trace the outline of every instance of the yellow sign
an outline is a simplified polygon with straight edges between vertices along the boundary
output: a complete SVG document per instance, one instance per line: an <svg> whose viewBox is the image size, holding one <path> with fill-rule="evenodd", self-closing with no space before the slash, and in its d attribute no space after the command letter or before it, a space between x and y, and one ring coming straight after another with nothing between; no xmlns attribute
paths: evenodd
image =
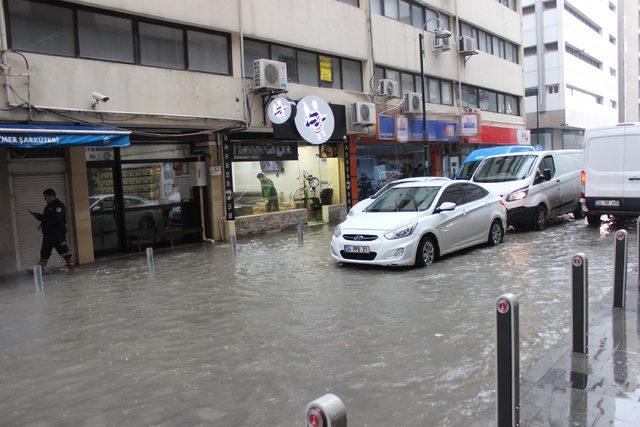
<svg viewBox="0 0 640 427"><path fill-rule="evenodd" d="M320 74L320 79L322 82L326 82L333 83L332 72L332 59L328 57L323 56L319 56Z"/></svg>

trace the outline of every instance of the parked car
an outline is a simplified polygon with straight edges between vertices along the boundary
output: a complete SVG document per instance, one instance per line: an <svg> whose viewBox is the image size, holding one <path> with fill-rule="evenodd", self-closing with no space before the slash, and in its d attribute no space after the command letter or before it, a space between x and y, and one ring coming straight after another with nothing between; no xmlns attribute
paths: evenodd
<svg viewBox="0 0 640 427"><path fill-rule="evenodd" d="M139 230L146 230L164 227L165 219L163 212L158 203L141 197L124 195L123 197L124 201L125 214L128 231ZM89 208L92 215L92 221L94 228L101 229L107 229L115 227L112 217L114 213L114 194L102 194L89 197Z"/></svg>
<svg viewBox="0 0 640 427"><path fill-rule="evenodd" d="M481 185L504 198L508 212L508 223L518 227L527 227L543 231L549 218L573 212L575 217L583 218L582 210L579 203L580 193L580 169L582 158L582 150L559 150L527 153L514 153L488 157L480 165L474 174L471 181Z"/></svg>
<svg viewBox="0 0 640 427"><path fill-rule="evenodd" d="M534 146L516 145L510 146L492 147L473 150L464 160L454 179L459 180L470 180L473 174L482 161L487 157L517 152L528 152L535 151Z"/></svg>
<svg viewBox="0 0 640 427"><path fill-rule="evenodd" d="M375 193L369 197L360 201L350 209L348 216L352 216L363 211L365 209L382 194L389 189L397 186L404 183L417 182L427 182L433 180L440 180L449 181L449 178L439 177L414 177L410 178L406 178L393 181L388 183L381 188Z"/></svg>
<svg viewBox="0 0 640 427"><path fill-rule="evenodd" d="M506 210L500 197L473 183L434 179L421 182L410 182L402 183L384 192L360 214L349 217L335 229L331 244L331 255L337 261L345 263L371 264L397 266L409 265L428 266L439 256L481 243L497 245L502 241L506 228Z"/></svg>
<svg viewBox="0 0 640 427"><path fill-rule="evenodd" d="M640 215L640 124L622 124L615 126L588 130L585 134L585 144L583 162L583 169L581 175L582 190L581 199L583 210L586 214L589 224L594 225L600 224L602 215L611 215L617 217L636 217Z"/></svg>

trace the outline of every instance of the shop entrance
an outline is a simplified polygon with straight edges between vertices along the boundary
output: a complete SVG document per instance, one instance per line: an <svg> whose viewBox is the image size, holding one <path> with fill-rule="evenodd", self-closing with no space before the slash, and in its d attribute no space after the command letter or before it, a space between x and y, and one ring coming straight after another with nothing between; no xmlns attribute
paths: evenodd
<svg viewBox="0 0 640 427"><path fill-rule="evenodd" d="M202 157L193 153L189 144L163 144L159 145L134 145L120 149L87 149L87 171L89 194L89 208L91 217L94 251L95 255L131 250L140 240L170 243L177 241L194 241L199 239L202 227L200 209L207 207L206 200L200 200L200 192L192 186L195 165Z"/></svg>

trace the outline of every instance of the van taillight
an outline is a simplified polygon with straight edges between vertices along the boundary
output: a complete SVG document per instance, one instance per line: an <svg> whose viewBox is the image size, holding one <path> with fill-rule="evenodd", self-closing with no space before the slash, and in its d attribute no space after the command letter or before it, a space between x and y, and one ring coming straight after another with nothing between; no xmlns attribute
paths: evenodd
<svg viewBox="0 0 640 427"><path fill-rule="evenodd" d="M580 197L583 198L585 197L586 176L586 173L583 169L583 171L581 171L581 175L580 180L581 184L580 191Z"/></svg>

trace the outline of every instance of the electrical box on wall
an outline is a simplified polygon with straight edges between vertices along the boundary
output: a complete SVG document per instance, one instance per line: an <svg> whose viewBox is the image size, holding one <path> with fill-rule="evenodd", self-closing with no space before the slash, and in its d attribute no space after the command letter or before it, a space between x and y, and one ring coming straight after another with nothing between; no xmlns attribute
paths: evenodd
<svg viewBox="0 0 640 427"><path fill-rule="evenodd" d="M193 169L192 176L192 187L203 187L207 186L207 179L209 170L207 167L206 162L200 161L201 162L196 162L190 163Z"/></svg>

